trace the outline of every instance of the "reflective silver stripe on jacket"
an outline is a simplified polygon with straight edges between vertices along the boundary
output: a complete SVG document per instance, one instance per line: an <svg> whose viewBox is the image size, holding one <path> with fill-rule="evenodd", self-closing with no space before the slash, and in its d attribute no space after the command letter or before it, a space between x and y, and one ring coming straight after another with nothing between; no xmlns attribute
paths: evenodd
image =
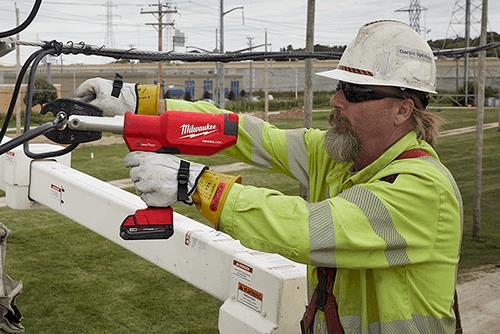
<svg viewBox="0 0 500 334"><path fill-rule="evenodd" d="M371 225L374 231L380 238L384 240L386 244L386 248L384 252L389 265L392 266L405 265L411 263L407 253L407 244L405 239L396 229L388 210L377 196L367 189L358 185L356 185L337 196L344 199L359 207L363 213L364 213Z"/></svg>
<svg viewBox="0 0 500 334"><path fill-rule="evenodd" d="M353 315L351 316L345 316L340 318L341 323L344 330L345 334L357 334L361 333L365 334L393 334L408 333L431 334L439 334L454 333L455 325L455 319L450 317L438 319L430 316L412 316L412 319L404 320L399 320L391 322L383 323L378 322L370 323L367 330L361 330L361 321L359 316Z"/></svg>
<svg viewBox="0 0 500 334"><path fill-rule="evenodd" d="M310 255L311 263L315 266L334 267L336 264L334 252L332 251L336 246L334 226L333 218L329 200L326 200L311 204L307 204L309 211L309 221Z"/></svg>
<svg viewBox="0 0 500 334"><path fill-rule="evenodd" d="M300 184L309 189L309 170L307 154L304 138L304 133L305 129L295 129L293 130L285 130L286 138L286 142L288 162L288 167L293 176L298 180Z"/></svg>
<svg viewBox="0 0 500 334"><path fill-rule="evenodd" d="M271 157L268 152L264 149L263 144L263 126L264 122L260 119L256 117L248 115L243 115L244 119L243 126L244 130L250 135L252 148L252 152L251 163L259 167L270 168L272 167L272 161Z"/></svg>

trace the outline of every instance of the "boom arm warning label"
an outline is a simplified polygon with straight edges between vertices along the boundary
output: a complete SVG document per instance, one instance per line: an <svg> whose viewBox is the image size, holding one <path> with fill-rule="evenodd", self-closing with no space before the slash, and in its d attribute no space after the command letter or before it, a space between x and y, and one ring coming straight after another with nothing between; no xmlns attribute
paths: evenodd
<svg viewBox="0 0 500 334"><path fill-rule="evenodd" d="M239 261L235 260L233 260L233 275L234 275L245 281L249 283L251 283L252 280L253 268Z"/></svg>
<svg viewBox="0 0 500 334"><path fill-rule="evenodd" d="M241 303L254 310L258 312L262 312L262 308L263 294L249 287L244 284L239 282L238 285L237 300Z"/></svg>

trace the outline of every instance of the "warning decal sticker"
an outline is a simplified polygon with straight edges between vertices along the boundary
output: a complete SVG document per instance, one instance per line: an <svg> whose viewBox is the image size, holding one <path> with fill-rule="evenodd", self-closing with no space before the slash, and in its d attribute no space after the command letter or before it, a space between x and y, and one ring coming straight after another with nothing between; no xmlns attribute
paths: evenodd
<svg viewBox="0 0 500 334"><path fill-rule="evenodd" d="M234 275L244 280L249 283L251 283L253 271L253 268L239 261L235 260L233 260L233 275Z"/></svg>
<svg viewBox="0 0 500 334"><path fill-rule="evenodd" d="M258 312L262 311L263 294L242 283L238 282L238 287L237 300L241 303L250 308Z"/></svg>

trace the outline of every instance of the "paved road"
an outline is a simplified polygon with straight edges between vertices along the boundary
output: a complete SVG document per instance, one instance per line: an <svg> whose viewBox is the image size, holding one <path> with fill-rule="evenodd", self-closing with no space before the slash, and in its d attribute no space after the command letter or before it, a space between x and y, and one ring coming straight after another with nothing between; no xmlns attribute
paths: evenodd
<svg viewBox="0 0 500 334"><path fill-rule="evenodd" d="M459 275L459 280L462 282L457 286L459 303L462 321L463 332L467 334L500 333L500 268L493 266L478 268L473 271Z"/></svg>

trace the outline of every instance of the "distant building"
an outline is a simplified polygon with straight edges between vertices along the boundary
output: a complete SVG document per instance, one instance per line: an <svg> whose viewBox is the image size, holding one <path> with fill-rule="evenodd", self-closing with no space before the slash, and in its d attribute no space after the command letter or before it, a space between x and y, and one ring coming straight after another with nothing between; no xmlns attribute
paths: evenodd
<svg viewBox="0 0 500 334"><path fill-rule="evenodd" d="M101 77L113 80L116 72L122 74L126 82L154 83L157 78L157 65L153 63L130 64L74 65L52 65L52 80L60 85L60 93L62 97L72 97L77 86L87 79L95 77ZM178 95L176 90L189 91L193 100L206 99L212 99L216 95L217 79L215 63L207 62L199 63L169 63L164 66L164 81L162 85L164 94L169 88L176 88L174 95ZM225 92L237 97L241 91L254 92L264 89L265 68L264 62L254 61L251 67L249 62L233 62L225 65ZM304 91L304 61L271 61L269 65L269 92L291 91ZM455 92L457 84L460 88L463 84L463 60L458 61L445 59L437 60L438 78L437 88L439 92ZM488 58L486 64L487 81L485 85L500 89L500 59L494 58ZM313 86L315 91L334 91L336 84L333 80L329 80L318 76L313 76ZM0 66L0 84L14 84L16 77L16 71L15 67ZM335 68L338 62L334 60L314 61L314 73ZM474 81L474 73L478 73L473 59L471 68L470 81ZM39 69L39 75L44 75L44 69Z"/></svg>

